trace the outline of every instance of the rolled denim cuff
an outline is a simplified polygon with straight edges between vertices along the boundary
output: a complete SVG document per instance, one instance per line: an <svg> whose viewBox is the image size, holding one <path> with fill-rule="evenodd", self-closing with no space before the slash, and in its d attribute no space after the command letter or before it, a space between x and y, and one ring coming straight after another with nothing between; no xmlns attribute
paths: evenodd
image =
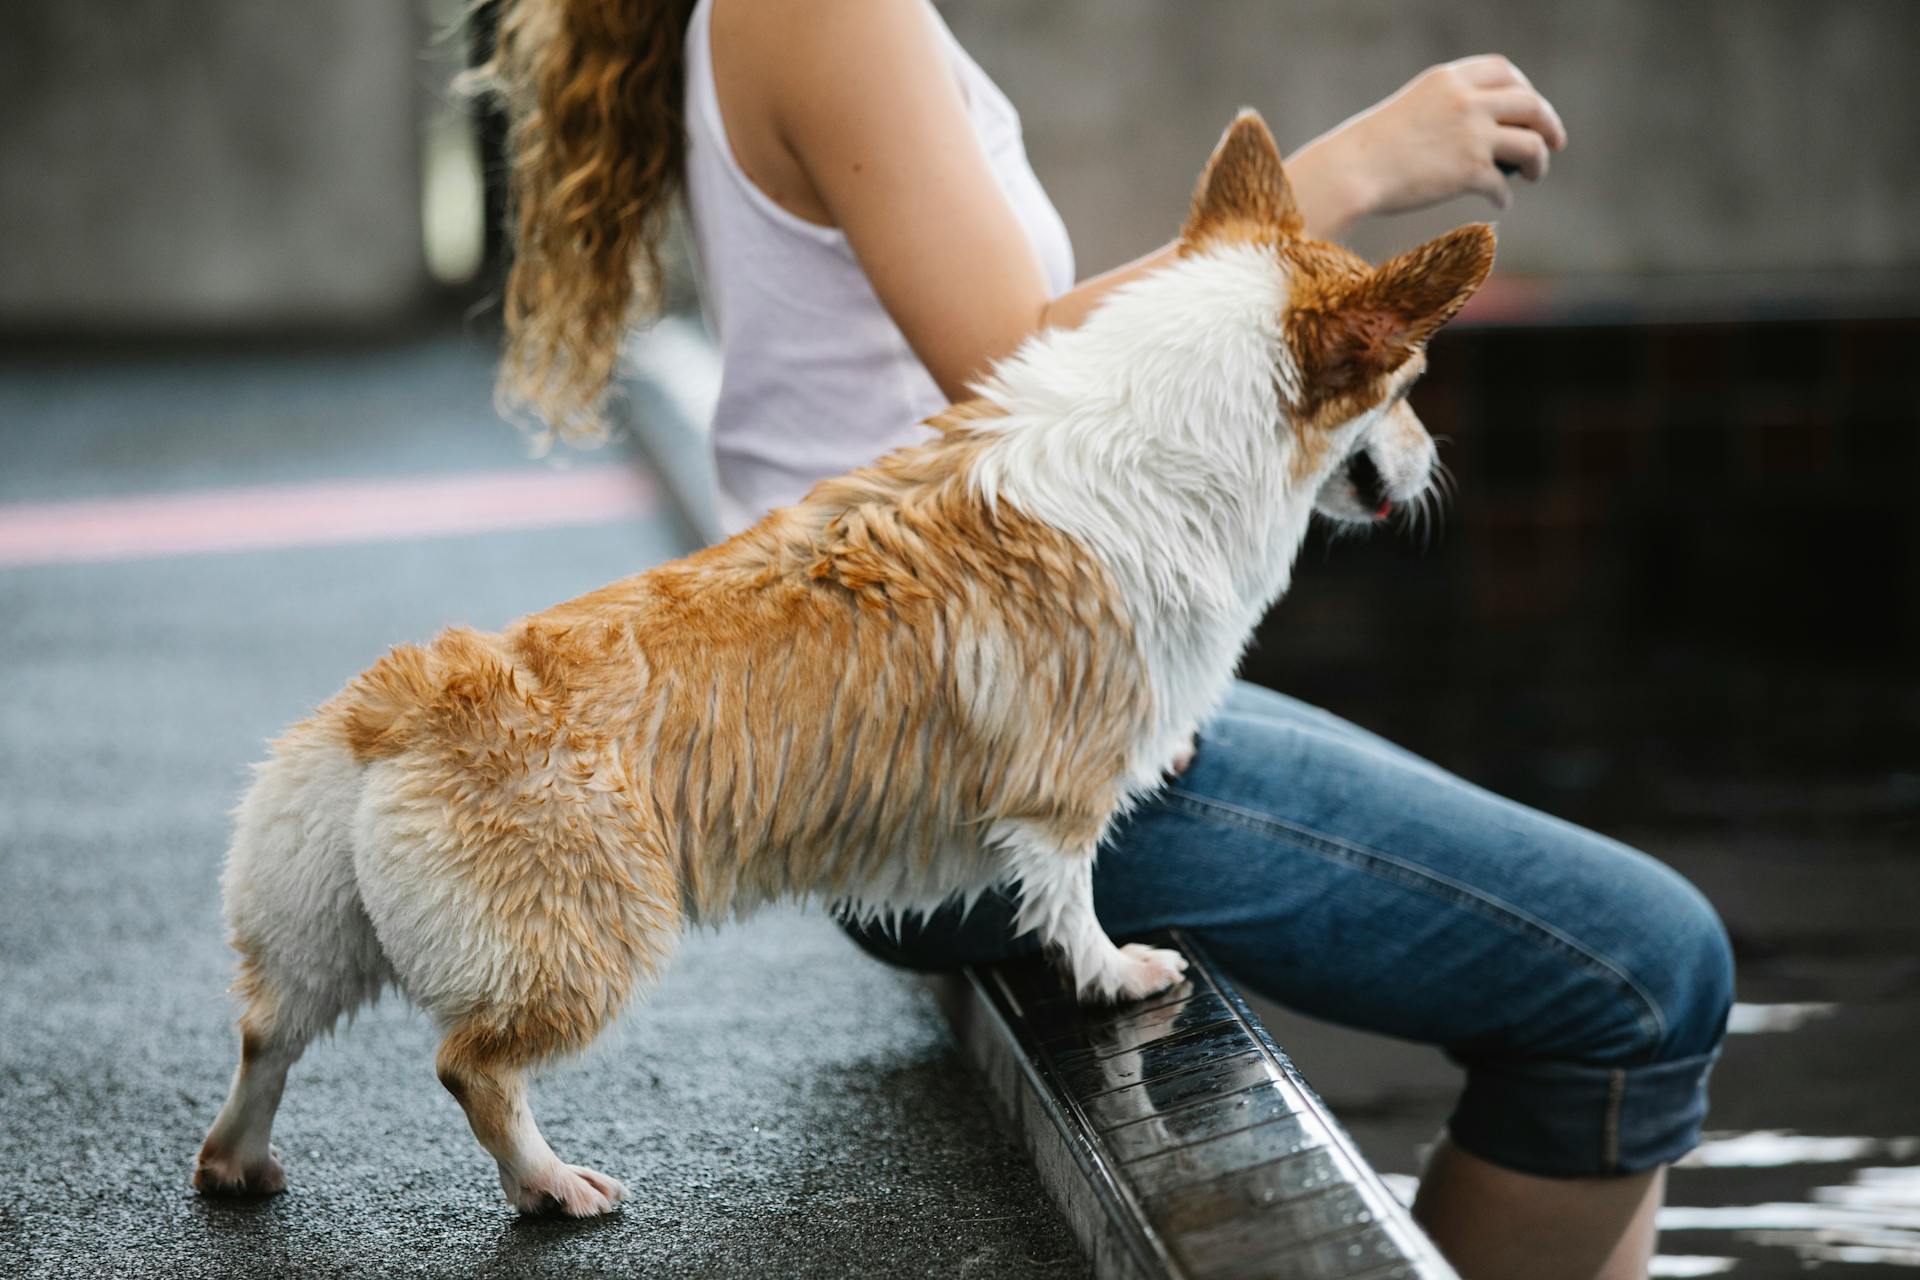
<svg viewBox="0 0 1920 1280"><path fill-rule="evenodd" d="M1610 1067L1554 1062L1496 1062L1461 1057L1468 1072L1466 1088L1447 1125L1454 1142L1466 1152L1517 1172L1552 1178L1624 1176L1673 1162L1697 1146L1707 1107L1707 1081L1718 1051L1642 1066Z"/></svg>

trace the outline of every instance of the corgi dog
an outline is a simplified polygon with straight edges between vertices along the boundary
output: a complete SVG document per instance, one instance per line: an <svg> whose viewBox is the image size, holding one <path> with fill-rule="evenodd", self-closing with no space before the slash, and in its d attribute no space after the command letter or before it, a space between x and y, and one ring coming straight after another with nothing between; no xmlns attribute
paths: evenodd
<svg viewBox="0 0 1920 1280"><path fill-rule="evenodd" d="M607 1213L625 1193L616 1179L557 1158L528 1109L529 1072L586 1045L659 975L688 924L715 924L777 899L820 897L871 917L926 910L999 884L1018 891L1018 931L1038 934L1088 1001L1137 999L1181 981L1184 962L1174 952L1111 942L1095 917L1090 872L1114 818L1152 792L1223 697L1254 626L1285 587L1312 513L1366 524L1425 494L1435 448L1404 400L1432 335L1487 277L1495 247L1490 227L1464 226L1375 269L1343 248L1308 237L1268 128L1250 111L1236 118L1209 161L1171 262L1113 293L1079 329L1038 333L977 387L978 397L931 420L938 437L833 480L726 542L488 633L460 628L390 653L276 742L239 806L222 887L238 968L240 1061L230 1094L201 1147L192 1182L205 1194L277 1192L285 1183L269 1134L288 1070L314 1036L392 985L444 1030L436 1067L521 1212Z"/></svg>

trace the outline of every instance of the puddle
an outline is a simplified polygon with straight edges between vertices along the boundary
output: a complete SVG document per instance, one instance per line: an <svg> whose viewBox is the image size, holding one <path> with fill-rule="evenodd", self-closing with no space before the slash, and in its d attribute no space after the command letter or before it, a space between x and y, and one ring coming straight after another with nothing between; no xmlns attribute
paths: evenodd
<svg viewBox="0 0 1920 1280"><path fill-rule="evenodd" d="M1855 1171L1847 1185L1812 1187L1810 1201L1708 1207L1672 1206L1659 1213L1661 1232L1728 1231L1738 1240L1768 1247L1792 1250L1803 1266L1827 1263L1865 1264L1911 1268L1920 1266L1920 1166L1865 1168ZM1912 1144L1912 1138L1894 1141Z"/></svg>
<svg viewBox="0 0 1920 1280"><path fill-rule="evenodd" d="M1815 1188L1815 1200L1863 1209L1920 1209L1920 1167L1900 1167L1896 1168L1867 1168L1856 1171L1849 1186Z"/></svg>
<svg viewBox="0 0 1920 1280"><path fill-rule="evenodd" d="M1887 1233L1863 1237L1849 1232L1785 1232L1772 1236L1764 1242L1791 1247L1804 1264L1835 1262L1908 1268L1920 1266L1920 1236L1904 1233Z"/></svg>
<svg viewBox="0 0 1920 1280"><path fill-rule="evenodd" d="M1848 1206L1800 1202L1775 1202L1746 1205L1714 1206L1672 1206L1661 1210L1658 1222L1660 1231L1725 1230L1752 1232L1890 1229L1913 1234L1912 1243L1920 1247L1920 1206L1908 1213L1863 1212Z"/></svg>
<svg viewBox="0 0 1920 1280"><path fill-rule="evenodd" d="M1805 1135L1789 1130L1766 1130L1737 1133L1709 1133L1698 1148L1677 1163L1682 1168L1748 1168L1779 1167L1802 1164L1852 1162L1883 1158L1899 1160L1920 1156L1920 1138L1906 1137L1886 1139L1859 1137Z"/></svg>
<svg viewBox="0 0 1920 1280"><path fill-rule="evenodd" d="M1738 1260L1733 1258L1705 1255L1664 1255L1657 1255L1651 1259L1648 1274L1651 1279L1714 1276L1732 1271Z"/></svg>

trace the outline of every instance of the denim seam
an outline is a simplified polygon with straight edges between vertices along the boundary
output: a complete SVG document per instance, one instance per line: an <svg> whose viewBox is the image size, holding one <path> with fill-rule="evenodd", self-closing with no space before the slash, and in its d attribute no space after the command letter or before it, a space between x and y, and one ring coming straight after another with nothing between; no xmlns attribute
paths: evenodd
<svg viewBox="0 0 1920 1280"><path fill-rule="evenodd" d="M1633 977L1611 959L1594 951L1500 898L1392 855L1291 824L1267 814L1170 787L1160 797L1163 802L1177 802L1211 816L1290 841L1309 852L1336 859L1383 878L1396 878L1414 888L1472 907L1572 956L1576 961L1621 983L1642 1004L1641 1027L1652 1036L1652 1049L1665 1040L1668 1026L1663 1008Z"/></svg>
<svg viewBox="0 0 1920 1280"><path fill-rule="evenodd" d="M1608 1173L1617 1173L1620 1167L1620 1129L1626 1082L1624 1069L1616 1067L1609 1073L1607 1102L1605 1115L1603 1163Z"/></svg>

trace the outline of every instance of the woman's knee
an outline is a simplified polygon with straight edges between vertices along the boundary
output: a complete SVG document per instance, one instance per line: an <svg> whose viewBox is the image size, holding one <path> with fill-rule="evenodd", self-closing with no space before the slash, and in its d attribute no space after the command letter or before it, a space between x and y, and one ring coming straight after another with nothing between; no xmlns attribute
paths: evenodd
<svg viewBox="0 0 1920 1280"><path fill-rule="evenodd" d="M1708 1053L1720 1046L1734 994L1734 958L1728 934L1717 912L1697 888L1670 870L1669 899L1655 917L1661 924L1650 962L1645 964L1641 980L1663 1009L1665 1030L1652 1055L1652 1061L1670 1061Z"/></svg>
<svg viewBox="0 0 1920 1280"><path fill-rule="evenodd" d="M1590 971L1594 995L1584 1003L1590 1014L1583 1046L1571 1054L1554 1055L1599 1066L1635 1066L1678 1061L1712 1053L1721 1043L1733 995L1733 956L1727 933L1715 909L1696 887L1665 865L1635 853L1630 872L1614 883L1610 912L1615 923L1606 942L1595 948L1605 964Z"/></svg>
<svg viewBox="0 0 1920 1280"><path fill-rule="evenodd" d="M1708 1075L1724 1033L1733 992L1733 959L1727 935L1716 912L1696 888L1666 867L1634 854L1625 875L1612 877L1611 924L1583 940L1580 964L1541 986L1554 993L1540 1009L1534 1032L1498 1051L1456 1054L1468 1068L1468 1086L1449 1124L1456 1141L1469 1151L1510 1168L1547 1177L1595 1177L1637 1172L1671 1162L1696 1146L1706 1112Z"/></svg>

